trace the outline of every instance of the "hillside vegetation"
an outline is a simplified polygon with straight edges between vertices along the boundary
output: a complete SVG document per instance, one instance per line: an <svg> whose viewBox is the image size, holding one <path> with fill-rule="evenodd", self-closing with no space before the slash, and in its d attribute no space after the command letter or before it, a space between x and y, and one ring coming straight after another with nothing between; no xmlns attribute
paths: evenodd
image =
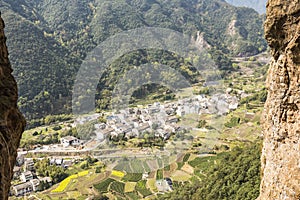
<svg viewBox="0 0 300 200"><path fill-rule="evenodd" d="M212 200L210 199L219 200L252 200L257 198L259 194L260 176L260 160L261 144L256 143L243 148L235 147L232 151L219 154L214 158L207 157L203 158L197 158L189 163L196 169L196 174L200 174L201 180L194 179L191 184L185 184L177 188L174 192L167 194L160 198L161 199L180 200L185 199L189 200L193 199ZM208 164L210 163L216 163L214 164Z"/></svg>
<svg viewBox="0 0 300 200"><path fill-rule="evenodd" d="M6 24L6 32L11 61L19 87L20 98L19 106L28 119L42 118L50 114L66 113L71 111L71 100L74 81L77 72L86 55L98 45L114 34L127 30L143 27L161 27L170 29L197 37L197 32L202 33L205 40L210 47L208 52L221 70L232 70L232 64L227 56L246 56L256 54L266 49L266 44L263 38L262 17L252 9L234 7L220 0L190 0L184 1L174 0L170 1L162 0L83 0L62 1L58 0L2 0L0 4L0 9ZM114 87L117 79L133 66L137 66L149 62L158 61L177 69L184 64L189 64L179 56L164 52L152 50L148 53L146 49L134 52L116 60L100 80L96 97L97 106L102 109L108 108L110 101L110 94ZM144 88L144 95L158 86L152 85ZM197 74L190 74L188 79L192 82ZM187 73L183 70L179 70L182 74ZM192 65L187 67L192 70Z"/></svg>

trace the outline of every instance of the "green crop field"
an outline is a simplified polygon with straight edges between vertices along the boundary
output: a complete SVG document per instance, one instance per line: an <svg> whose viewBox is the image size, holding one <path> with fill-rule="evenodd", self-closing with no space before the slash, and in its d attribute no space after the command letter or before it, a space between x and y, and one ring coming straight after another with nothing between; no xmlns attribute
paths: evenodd
<svg viewBox="0 0 300 200"><path fill-rule="evenodd" d="M125 193L126 196L133 200L141 199L140 198L140 197L137 192L128 192L130 193Z"/></svg>
<svg viewBox="0 0 300 200"><path fill-rule="evenodd" d="M144 197L151 195L153 193L148 189L146 187L146 180L142 180L138 182L137 183L137 184L135 188L136 190L137 191Z"/></svg>
<svg viewBox="0 0 300 200"><path fill-rule="evenodd" d="M124 183L115 181L116 182L112 182L110 186L110 189L115 191L121 194L125 194L124 193L125 184Z"/></svg>
<svg viewBox="0 0 300 200"><path fill-rule="evenodd" d="M188 162L190 166L191 165L194 168L198 167L199 168L204 168L208 165L210 166L212 165L208 163L215 161L213 160L216 160L216 156L210 156L208 157L198 157L193 160Z"/></svg>
<svg viewBox="0 0 300 200"><path fill-rule="evenodd" d="M183 162L187 162L190 156L190 154L188 153L186 154L185 155L183 159Z"/></svg>
<svg viewBox="0 0 300 200"><path fill-rule="evenodd" d="M94 187L101 193L107 192L107 190L110 184L114 182L115 182L115 180L110 178L107 179L98 184L95 184Z"/></svg>
<svg viewBox="0 0 300 200"><path fill-rule="evenodd" d="M143 161L139 160L133 160L130 162L131 166L132 172L136 172L143 173L145 171L143 165Z"/></svg>
<svg viewBox="0 0 300 200"><path fill-rule="evenodd" d="M162 179L163 179L163 170L161 169L160 168L157 172L156 180L157 178L157 180Z"/></svg>
<svg viewBox="0 0 300 200"><path fill-rule="evenodd" d="M140 173L127 173L123 178L122 180L128 182L137 182L142 179L142 174Z"/></svg>
<svg viewBox="0 0 300 200"><path fill-rule="evenodd" d="M143 166L145 170L145 172L150 172L151 170L147 163L145 162L147 161L143 162Z"/></svg>

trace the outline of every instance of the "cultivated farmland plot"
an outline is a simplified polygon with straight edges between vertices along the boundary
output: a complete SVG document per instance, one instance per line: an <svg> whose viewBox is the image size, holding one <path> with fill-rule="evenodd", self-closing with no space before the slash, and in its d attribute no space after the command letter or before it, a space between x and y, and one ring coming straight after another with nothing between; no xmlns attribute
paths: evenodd
<svg viewBox="0 0 300 200"><path fill-rule="evenodd" d="M124 183L115 181L116 182L112 182L110 186L110 190L113 190L118 193L123 194L124 194L125 183L124 185Z"/></svg>
<svg viewBox="0 0 300 200"><path fill-rule="evenodd" d="M115 182L115 180L110 178L107 179L100 183L99 184L95 184L94 186L100 193L104 193L108 191L108 189L109 185L113 182Z"/></svg>

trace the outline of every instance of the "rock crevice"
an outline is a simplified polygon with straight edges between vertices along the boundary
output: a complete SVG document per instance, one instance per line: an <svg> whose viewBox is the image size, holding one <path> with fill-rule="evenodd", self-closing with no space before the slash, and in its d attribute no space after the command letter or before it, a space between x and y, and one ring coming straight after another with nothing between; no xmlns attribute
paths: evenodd
<svg viewBox="0 0 300 200"><path fill-rule="evenodd" d="M18 96L17 85L12 75L12 69L9 62L8 53L6 45L6 38L4 34L4 23L0 14L0 155L0 199L2 200L8 199L9 192L11 179L13 174L13 168L15 164L17 153L17 149L19 145L20 139L25 126L25 120L19 111L17 107L17 102Z"/></svg>
<svg viewBox="0 0 300 200"><path fill-rule="evenodd" d="M271 199L276 200L291 199L300 200L300 102L300 49L299 45L300 39L300 4L299 0L269 0L267 6L267 16L265 24L265 37L270 47L273 58L271 62L267 80L268 95L262 120L263 123L264 145L262 153L262 178L260 196L258 199L265 200Z"/></svg>

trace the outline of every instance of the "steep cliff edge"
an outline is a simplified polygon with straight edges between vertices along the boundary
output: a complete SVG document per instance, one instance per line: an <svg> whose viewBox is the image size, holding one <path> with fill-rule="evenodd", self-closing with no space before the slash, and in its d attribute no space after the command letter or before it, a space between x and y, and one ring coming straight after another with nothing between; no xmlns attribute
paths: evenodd
<svg viewBox="0 0 300 200"><path fill-rule="evenodd" d="M265 32L267 41L271 49L273 57L269 71L267 82L268 93L269 92L262 121L264 130L264 145L262 155L262 172L261 193L259 199L266 200L300 199L300 99L300 48L299 44L300 40L300 5L299 0L269 0L267 6L267 18L265 24Z"/></svg>
<svg viewBox="0 0 300 200"><path fill-rule="evenodd" d="M10 182L13 174L13 168L16 160L17 150L23 130L25 125L25 121L23 117L19 111L17 107L17 100L18 96L16 83L12 75L11 76L12 71L8 57L8 53L6 45L6 39L4 33L4 23L0 15L0 156L0 199L2 200L8 199L8 194L10 186Z"/></svg>

